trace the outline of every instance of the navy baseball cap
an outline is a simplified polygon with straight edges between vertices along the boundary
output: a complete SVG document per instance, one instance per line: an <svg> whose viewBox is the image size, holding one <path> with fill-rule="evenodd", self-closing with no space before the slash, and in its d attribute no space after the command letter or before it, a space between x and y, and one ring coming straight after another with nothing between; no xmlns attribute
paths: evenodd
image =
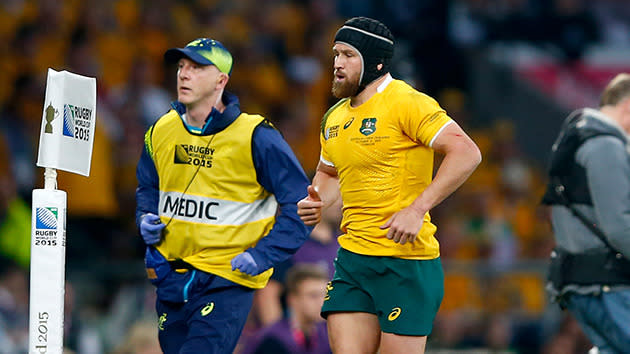
<svg viewBox="0 0 630 354"><path fill-rule="evenodd" d="M173 48L169 49L165 52L164 57L167 62L174 63L183 57L185 57L201 65L215 65L220 71L229 75L231 74L233 59L229 51L218 41L207 38L199 38L190 42L183 48Z"/></svg>

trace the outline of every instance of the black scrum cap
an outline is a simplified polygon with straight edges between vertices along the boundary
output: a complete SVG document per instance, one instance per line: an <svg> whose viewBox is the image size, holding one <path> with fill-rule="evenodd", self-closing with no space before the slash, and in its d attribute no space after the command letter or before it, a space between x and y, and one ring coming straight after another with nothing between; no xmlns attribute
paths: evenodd
<svg viewBox="0 0 630 354"><path fill-rule="evenodd" d="M361 90L368 84L389 71L394 49L394 38L390 31L385 25L378 21L367 17L355 17L346 21L342 27L337 32L334 39L335 43L342 43L350 46L357 50L361 57L363 65L359 85ZM379 71L376 66L383 63L383 68Z"/></svg>

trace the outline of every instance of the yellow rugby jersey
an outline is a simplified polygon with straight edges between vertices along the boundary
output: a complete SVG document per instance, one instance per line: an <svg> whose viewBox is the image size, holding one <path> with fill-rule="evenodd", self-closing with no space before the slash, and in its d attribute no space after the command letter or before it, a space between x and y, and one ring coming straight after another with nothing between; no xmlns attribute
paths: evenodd
<svg viewBox="0 0 630 354"><path fill-rule="evenodd" d="M215 274L239 284L252 288L263 288L274 270L270 269L256 276L252 276L232 270L230 262L233 257L254 245L271 230L274 222L277 205L275 198L258 183L252 155L252 137L255 127L263 121L263 117L243 113L225 129L213 135L203 136L189 133L176 111L172 110L155 123L145 136L147 150L153 159L159 178L159 214L162 222L168 226L163 230L164 239L156 248L169 260L181 259L198 269Z"/></svg>
<svg viewBox="0 0 630 354"><path fill-rule="evenodd" d="M432 223L428 212L424 217L424 223L415 242L402 245L386 238L387 231L379 228L395 213L410 205L432 181L434 151L430 148L433 140L443 128L452 121L434 99L417 91L401 80L394 80L388 77L374 96L357 108L350 107L350 99L341 100L327 112L322 121L321 158L323 163L334 165L338 173L343 204L343 215L341 229L344 233L339 239L340 246L355 253L367 255L390 256L407 259L433 259L439 257L439 245L434 236L437 227Z"/></svg>

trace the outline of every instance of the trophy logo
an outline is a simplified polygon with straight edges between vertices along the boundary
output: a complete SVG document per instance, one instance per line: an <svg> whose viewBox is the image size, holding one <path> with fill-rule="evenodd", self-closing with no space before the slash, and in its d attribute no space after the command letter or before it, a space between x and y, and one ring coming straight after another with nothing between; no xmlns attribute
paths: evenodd
<svg viewBox="0 0 630 354"><path fill-rule="evenodd" d="M52 134L53 132L53 127L51 123L56 118L58 114L58 110L53 107L51 102L45 111L45 118L46 122L45 129L45 133Z"/></svg>

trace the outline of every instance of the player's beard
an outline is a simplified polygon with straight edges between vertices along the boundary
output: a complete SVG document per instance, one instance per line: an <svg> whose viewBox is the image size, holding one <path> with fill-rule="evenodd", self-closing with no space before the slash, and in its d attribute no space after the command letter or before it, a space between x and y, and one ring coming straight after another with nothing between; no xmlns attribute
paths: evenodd
<svg viewBox="0 0 630 354"><path fill-rule="evenodd" d="M337 81L333 78L332 87L331 91L334 97L339 98L343 98L355 96L358 92L359 86L358 80L351 80L347 77L346 80L341 81Z"/></svg>

